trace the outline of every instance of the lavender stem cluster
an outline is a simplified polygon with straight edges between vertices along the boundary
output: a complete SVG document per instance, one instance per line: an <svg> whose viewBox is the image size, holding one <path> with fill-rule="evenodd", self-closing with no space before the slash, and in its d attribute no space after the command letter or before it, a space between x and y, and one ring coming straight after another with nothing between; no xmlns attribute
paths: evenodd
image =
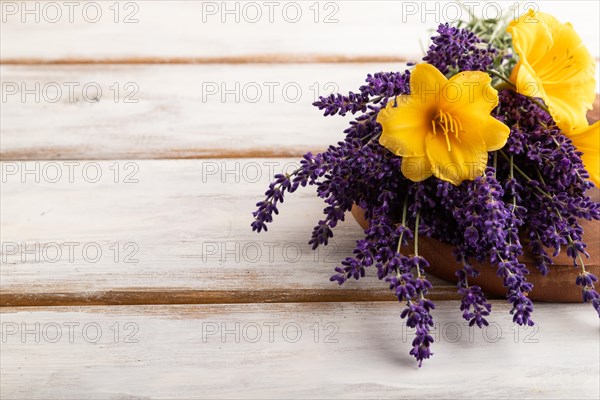
<svg viewBox="0 0 600 400"><path fill-rule="evenodd" d="M330 279L341 285L351 279L360 280L371 270L386 284L404 306L400 316L416 331L410 352L420 364L431 356L434 303L427 297L433 287L426 276L429 261L419 254L418 237L428 237L453 245L456 261L457 290L461 297L460 310L471 326L487 327L492 308L481 287L470 284L469 279L478 277L479 271L473 267L474 262L491 264L506 289L506 299L512 306L513 321L521 325L533 325L533 305L528 294L535 288L527 281L528 269L520 260L524 250L524 241L536 259L535 267L544 274L551 273L553 258L561 251L566 251L580 272L575 283L581 287L583 301L592 305L600 315L600 297L595 287L598 279L584 267L587 253L579 220L600 220L600 205L591 200L586 192L593 187L581 160L581 155L538 102L508 90L499 92L499 105L492 114L512 129L504 149L491 154L485 174L456 186L433 177L418 183L407 180L400 171L402 160L378 143L382 128L376 121L379 110L395 97L410 93L410 71L369 74L357 92L322 97L313 104L327 116L355 114L342 141L317 154L306 153L298 169L289 175L276 175L253 214L252 229L259 232L267 229L287 193L295 192L299 187L314 186L325 204L323 218L316 223L309 241L313 248L328 244L334 229L355 204L362 208L369 223L352 254L341 262ZM488 71L497 52L468 30L442 24L424 60L448 75L461 70Z"/></svg>

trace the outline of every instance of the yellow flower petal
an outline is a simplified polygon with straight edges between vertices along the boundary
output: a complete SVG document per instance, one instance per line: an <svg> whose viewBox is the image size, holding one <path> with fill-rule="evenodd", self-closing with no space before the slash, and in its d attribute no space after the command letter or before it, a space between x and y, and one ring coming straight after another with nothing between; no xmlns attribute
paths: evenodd
<svg viewBox="0 0 600 400"><path fill-rule="evenodd" d="M464 71L453 76L444 87L442 91L443 95L440 105L446 112L468 115L470 119L483 117L488 115L498 104L498 93L491 85L491 77L486 73L478 71Z"/></svg>
<svg viewBox="0 0 600 400"><path fill-rule="evenodd" d="M401 170L404 176L409 179L415 182L419 182L424 180L432 176L432 167L428 157L426 155L419 157L406 157L402 159Z"/></svg>
<svg viewBox="0 0 600 400"><path fill-rule="evenodd" d="M586 116L587 112L581 112L578 108L574 106L578 99L577 95L567 96L563 94L555 95L551 95L551 92L547 92L548 106L550 113L558 126L563 132L567 133L579 128L585 128L588 124Z"/></svg>
<svg viewBox="0 0 600 400"><path fill-rule="evenodd" d="M494 151L502 149L505 145L510 134L510 128L492 116L488 116L483 122L477 131L485 142L487 152Z"/></svg>
<svg viewBox="0 0 600 400"><path fill-rule="evenodd" d="M395 104L394 100L390 101L384 109L380 111L377 117L377 122L381 124L383 128L379 143L390 150L396 155L405 157L420 156L425 156L425 151L424 142L430 119L429 115L433 112L434 102L427 106L410 96L399 96Z"/></svg>
<svg viewBox="0 0 600 400"><path fill-rule="evenodd" d="M513 46L518 54L526 54L529 62L534 64L544 57L548 50L552 42L552 33L560 23L551 15L529 9L527 13L512 21L507 28L507 32L510 33L513 39Z"/></svg>
<svg viewBox="0 0 600 400"><path fill-rule="evenodd" d="M458 139L449 135L451 150L448 150L448 145L445 137L439 134L437 135L432 134L428 135L426 146L427 150L427 154L432 165L433 173L436 177L449 182L457 186L465 180L471 180L478 176L483 175L487 164L488 156L484 140L475 132L469 132Z"/></svg>
<svg viewBox="0 0 600 400"><path fill-rule="evenodd" d="M555 18L547 14L531 10L510 24L507 30L512 36L514 48L519 57L519 61L510 78L515 84L518 92L528 96L542 98L547 105L557 125L566 133L574 129L587 126L586 113L591 107L595 97L595 63L592 57L571 25L558 22Z"/></svg>
<svg viewBox="0 0 600 400"><path fill-rule="evenodd" d="M542 82L540 78L529 64L519 63L513 70L511 77L511 81L514 82L518 93L522 94L529 97L535 97L544 99L548 99Z"/></svg>
<svg viewBox="0 0 600 400"><path fill-rule="evenodd" d="M600 121L585 128L577 129L567 135L572 141L577 150L583 152L582 160L586 169L590 176L590 180L598 187L600 187Z"/></svg>
<svg viewBox="0 0 600 400"><path fill-rule="evenodd" d="M448 79L436 68L432 65L424 63L416 64L415 69L411 72L410 83L411 97L424 104L433 102L438 103L441 101L441 96L442 88L448 83Z"/></svg>
<svg viewBox="0 0 600 400"><path fill-rule="evenodd" d="M495 118L488 114L483 118L475 118L471 119L467 118L462 118L464 130L468 132L477 132L485 143L486 152L500 150L505 145L510 133L510 128Z"/></svg>

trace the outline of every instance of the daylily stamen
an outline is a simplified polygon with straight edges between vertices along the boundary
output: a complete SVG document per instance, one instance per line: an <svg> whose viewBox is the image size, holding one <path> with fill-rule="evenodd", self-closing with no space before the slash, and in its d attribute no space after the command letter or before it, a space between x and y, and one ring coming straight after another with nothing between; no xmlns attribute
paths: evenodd
<svg viewBox="0 0 600 400"><path fill-rule="evenodd" d="M453 134L458 142L461 143L459 135L462 131L462 125L459 119L455 117L448 113L446 113L442 110L439 110L437 116L432 120L433 134L437 135L436 125L438 125L445 137L446 142L448 151L451 151L451 147L450 138L449 134Z"/></svg>

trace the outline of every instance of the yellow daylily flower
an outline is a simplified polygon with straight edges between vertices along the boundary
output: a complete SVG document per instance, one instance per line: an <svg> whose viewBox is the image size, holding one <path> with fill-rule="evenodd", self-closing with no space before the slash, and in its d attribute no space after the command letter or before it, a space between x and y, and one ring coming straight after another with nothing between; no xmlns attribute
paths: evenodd
<svg viewBox="0 0 600 400"><path fill-rule="evenodd" d="M540 12L530 11L508 25L507 31L511 34L514 48L519 57L519 61L512 72L510 80L515 84L517 92L527 96L543 99L559 128L565 132L570 132L574 129L587 127L586 112L590 109L595 98L595 64L594 60L571 25L558 22L553 16Z"/></svg>
<svg viewBox="0 0 600 400"><path fill-rule="evenodd" d="M592 125L582 128L577 129L565 135L572 140L574 146L583 153L582 160L586 169L590 176L590 180L598 187L600 187L600 120Z"/></svg>
<svg viewBox="0 0 600 400"><path fill-rule="evenodd" d="M488 151L500 150L506 142L510 131L508 127L489 114L498 104L498 93L491 85L491 78L485 72L467 71L459 73L449 80L432 65L423 63L417 65L411 74L410 82L411 94L398 97L381 110L377 118L383 129L379 140L380 144L403 158L401 166L402 173L409 179L416 182L426 179L432 175L456 185L464 181L483 175L488 159Z"/></svg>

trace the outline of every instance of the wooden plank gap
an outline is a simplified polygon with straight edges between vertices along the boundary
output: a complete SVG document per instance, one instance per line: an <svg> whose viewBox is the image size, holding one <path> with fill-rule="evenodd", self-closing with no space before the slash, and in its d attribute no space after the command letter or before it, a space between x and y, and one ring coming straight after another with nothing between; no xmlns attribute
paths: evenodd
<svg viewBox="0 0 600 400"><path fill-rule="evenodd" d="M90 64L103 65L111 64L116 65L161 65L166 64L170 65L217 64L230 64L234 65L247 64L329 64L392 63L420 62L420 57L373 55L358 56L346 55L302 54L257 54L255 55L242 55L207 57L131 57L99 58L77 57L49 59L27 58L12 58L0 60L0 65L20 65L27 66L38 65L42 66L55 65L86 65ZM596 63L600 62L600 58L594 57Z"/></svg>
<svg viewBox="0 0 600 400"><path fill-rule="evenodd" d="M133 65L146 64L171 64L175 65L198 64L320 64L338 63L343 64L379 62L384 63L404 63L412 60L403 56L368 55L364 56L312 54L257 54L255 55L242 55L207 57L148 57L98 58L78 57L49 59L27 58L12 58L1 60L0 65L66 65L99 64Z"/></svg>
<svg viewBox="0 0 600 400"><path fill-rule="evenodd" d="M380 290L340 289L325 290L321 289L257 290L243 290L234 292L219 290L161 290L149 289L145 291L140 289L130 290L115 290L98 292L56 293L46 293L0 292L0 307L52 306L149 305L214 304L282 303L310 303L333 302L368 302L395 301L395 296L383 286ZM460 299L455 289L449 285L446 287L439 287L428 296L433 300L456 300Z"/></svg>
<svg viewBox="0 0 600 400"><path fill-rule="evenodd" d="M194 148L177 148L154 151L141 151L125 155L99 152L97 156L87 154L81 155L81 148L72 148L64 147L56 148L46 147L0 151L0 161L50 161L61 160L84 161L108 161L126 158L132 160L178 160L231 159L252 159L295 158L300 159L308 152L319 153L325 150L325 147L319 148L314 146L301 149L297 147L263 148L237 149L225 148L198 149Z"/></svg>

